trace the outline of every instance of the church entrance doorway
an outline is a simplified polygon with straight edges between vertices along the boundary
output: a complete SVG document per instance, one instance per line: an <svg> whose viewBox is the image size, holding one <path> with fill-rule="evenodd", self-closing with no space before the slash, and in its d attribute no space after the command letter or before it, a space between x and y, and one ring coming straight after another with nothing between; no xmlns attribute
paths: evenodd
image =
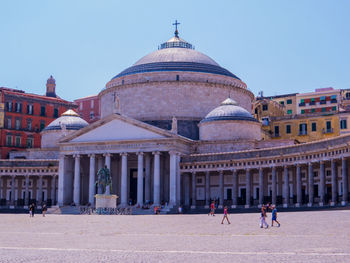
<svg viewBox="0 0 350 263"><path fill-rule="evenodd" d="M130 176L129 193L129 205L135 205L137 201L137 169L130 169Z"/></svg>

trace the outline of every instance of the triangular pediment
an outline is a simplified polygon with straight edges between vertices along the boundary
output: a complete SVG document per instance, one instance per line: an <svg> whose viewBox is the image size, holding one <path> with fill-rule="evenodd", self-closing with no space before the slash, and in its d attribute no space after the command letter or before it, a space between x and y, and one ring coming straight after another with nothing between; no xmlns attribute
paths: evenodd
<svg viewBox="0 0 350 263"><path fill-rule="evenodd" d="M64 138L62 142L78 143L83 142L96 142L119 141L141 140L160 139L168 138L173 136L169 132L145 123L123 116L119 115L115 115L111 117L107 117L105 120L101 120L86 127L78 131L68 138Z"/></svg>

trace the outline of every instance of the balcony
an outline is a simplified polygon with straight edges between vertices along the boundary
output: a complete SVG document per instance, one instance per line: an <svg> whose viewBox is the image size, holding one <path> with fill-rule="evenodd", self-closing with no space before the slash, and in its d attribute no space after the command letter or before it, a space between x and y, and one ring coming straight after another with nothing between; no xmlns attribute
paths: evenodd
<svg viewBox="0 0 350 263"><path fill-rule="evenodd" d="M334 129L332 128L328 128L330 129L322 129L322 133L325 134L334 133Z"/></svg>
<svg viewBox="0 0 350 263"><path fill-rule="evenodd" d="M301 103L299 103L299 105L300 107L305 106L305 102Z"/></svg>
<svg viewBox="0 0 350 263"><path fill-rule="evenodd" d="M331 103L337 103L337 99L333 99L332 98Z"/></svg>
<svg viewBox="0 0 350 263"><path fill-rule="evenodd" d="M326 104L326 101L325 100L321 100L320 103L321 104Z"/></svg>
<svg viewBox="0 0 350 263"><path fill-rule="evenodd" d="M308 104L311 105L316 105L316 102L314 101L312 101Z"/></svg>

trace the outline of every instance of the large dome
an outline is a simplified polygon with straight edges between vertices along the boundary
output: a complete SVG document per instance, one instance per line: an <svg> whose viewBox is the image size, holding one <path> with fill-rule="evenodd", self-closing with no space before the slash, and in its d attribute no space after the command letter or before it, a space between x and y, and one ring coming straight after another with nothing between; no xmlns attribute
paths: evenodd
<svg viewBox="0 0 350 263"><path fill-rule="evenodd" d="M183 71L209 73L227 76L239 79L238 77L227 70L221 67L212 59L208 56L195 50L194 49L191 44L182 39L177 36L170 39L159 47L159 50L153 52L145 56L136 62L133 66L128 68L117 75L113 79L124 76L133 74L149 72L176 71Z"/></svg>

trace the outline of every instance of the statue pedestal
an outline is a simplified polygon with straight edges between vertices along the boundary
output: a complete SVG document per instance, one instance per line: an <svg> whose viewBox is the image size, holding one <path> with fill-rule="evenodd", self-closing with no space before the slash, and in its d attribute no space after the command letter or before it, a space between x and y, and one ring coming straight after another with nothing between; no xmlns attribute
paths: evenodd
<svg viewBox="0 0 350 263"><path fill-rule="evenodd" d="M96 208L116 208L117 206L117 200L118 196L116 195L109 195L97 194L95 195L96 201Z"/></svg>

